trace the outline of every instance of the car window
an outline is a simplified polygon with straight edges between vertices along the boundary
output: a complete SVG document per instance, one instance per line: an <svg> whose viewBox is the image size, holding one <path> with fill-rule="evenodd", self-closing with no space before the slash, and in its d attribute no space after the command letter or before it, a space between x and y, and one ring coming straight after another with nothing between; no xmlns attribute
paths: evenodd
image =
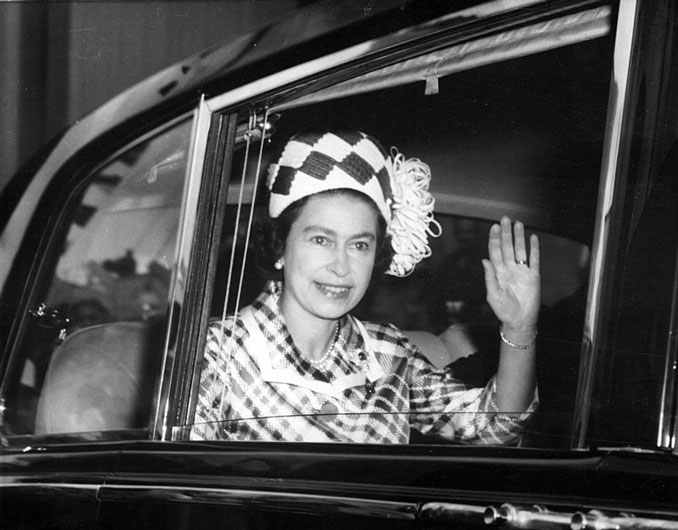
<svg viewBox="0 0 678 530"><path fill-rule="evenodd" d="M55 434L145 428L148 424L164 349L165 323L170 283L174 268L178 229L186 176L192 121L186 120L123 150L84 179L69 197L57 224L47 228L50 244L44 255L37 257L42 264L36 283L38 293L25 322L22 337L17 347L8 389L3 427L5 434Z"/></svg>
<svg viewBox="0 0 678 530"><path fill-rule="evenodd" d="M272 134L266 142L254 144L249 155L237 160L234 173L245 178L231 180L211 315L216 323L251 303L267 284L257 269L256 242L250 231L250 219L266 215L266 169L293 134L306 131L361 130L379 139L387 149L394 146L408 157L418 157L431 166L436 218L442 228L442 236L431 241L433 253L406 279L375 275L365 298L353 313L363 321L393 323L438 367L451 366L452 374L470 387L484 386L496 370L499 342L498 323L486 303L481 258L486 257L489 227L503 215L524 221L528 231L539 235L542 245L542 303L538 336L540 406L520 443L533 446L562 447L569 446L582 341L591 245L593 234L611 67L611 43L606 10L591 15L598 25L591 33L577 29L578 38L539 46L524 33L517 38L528 44L515 53L492 55L486 47L454 47L413 58L269 109L267 116ZM270 413L251 395L252 417L207 421L220 424L206 431L222 438ZM228 407L229 388L221 384L202 408ZM303 413L331 423L336 416L335 411L313 406ZM231 349L223 344L223 370L229 370ZM434 438L421 438L413 431L410 441L442 442ZM432 80L430 63L441 66ZM206 371L201 383L213 375Z"/></svg>

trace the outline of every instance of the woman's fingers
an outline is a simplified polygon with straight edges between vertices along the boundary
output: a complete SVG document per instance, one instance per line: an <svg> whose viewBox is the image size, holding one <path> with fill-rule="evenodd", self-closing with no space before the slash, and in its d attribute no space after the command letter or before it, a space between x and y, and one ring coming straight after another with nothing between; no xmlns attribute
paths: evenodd
<svg viewBox="0 0 678 530"><path fill-rule="evenodd" d="M527 258L523 224L516 221L515 230L515 241L510 219L505 215L498 224L491 225L488 246L490 261L496 267L503 264L507 265L515 263L518 259L526 262Z"/></svg>
<svg viewBox="0 0 678 530"><path fill-rule="evenodd" d="M535 233L530 236L530 256L529 267L539 272L540 264L540 253L539 238Z"/></svg>
<svg viewBox="0 0 678 530"><path fill-rule="evenodd" d="M513 236L511 228L511 221L507 216L503 216L500 221L501 229L501 248L503 259L505 264L509 264L515 261L514 245ZM523 239L523 246L524 244L524 237Z"/></svg>
<svg viewBox="0 0 678 530"><path fill-rule="evenodd" d="M490 261L494 267L496 267L503 263L503 258L501 244L501 228L497 223L491 226L488 243L488 250Z"/></svg>
<svg viewBox="0 0 678 530"><path fill-rule="evenodd" d="M499 224L494 224L490 230L488 246L490 261L495 268L501 265L509 265L517 264L522 266L527 265L538 270L539 264L539 242L536 234L530 237L529 257L528 252L524 226L522 222L518 221L512 226L511 221L507 216L503 216Z"/></svg>
<svg viewBox="0 0 678 530"><path fill-rule="evenodd" d="M526 249L525 234L523 225L520 221L516 221L514 225L514 246L515 260L519 265L523 265L528 263L528 258Z"/></svg>

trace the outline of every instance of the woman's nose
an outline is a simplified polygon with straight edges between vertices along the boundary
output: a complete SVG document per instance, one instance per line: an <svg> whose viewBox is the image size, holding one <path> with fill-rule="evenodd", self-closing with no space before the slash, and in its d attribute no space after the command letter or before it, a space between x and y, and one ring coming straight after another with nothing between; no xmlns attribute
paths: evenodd
<svg viewBox="0 0 678 530"><path fill-rule="evenodd" d="M330 269L339 276L346 276L349 272L348 255L345 249L337 248L334 252L333 259L330 265Z"/></svg>

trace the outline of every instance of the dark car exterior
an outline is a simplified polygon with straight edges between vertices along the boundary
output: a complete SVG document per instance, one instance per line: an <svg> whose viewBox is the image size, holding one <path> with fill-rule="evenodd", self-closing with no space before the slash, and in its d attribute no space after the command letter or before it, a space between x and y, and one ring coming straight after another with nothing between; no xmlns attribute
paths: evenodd
<svg viewBox="0 0 678 530"><path fill-rule="evenodd" d="M182 62L133 87L71 127L22 170L0 195L0 310L1 384L0 525L4 528L474 528L678 528L678 488L676 347L678 226L678 13L674 2L517 0L509 2L319 2L275 26L265 27ZM445 232L421 273L400 283L378 280L359 311L365 318L390 321L424 341L436 335L470 351L434 362L454 362L460 378L480 386L492 370L495 324L485 310L476 269L488 223L507 213L541 236L544 256L538 371L541 407L519 447L469 446L421 437L404 446L267 442L194 442L190 437L208 321L248 304L261 288L249 253L250 220L262 210L261 173L287 137L299 130L320 127L362 129L431 164L437 215Z"/></svg>

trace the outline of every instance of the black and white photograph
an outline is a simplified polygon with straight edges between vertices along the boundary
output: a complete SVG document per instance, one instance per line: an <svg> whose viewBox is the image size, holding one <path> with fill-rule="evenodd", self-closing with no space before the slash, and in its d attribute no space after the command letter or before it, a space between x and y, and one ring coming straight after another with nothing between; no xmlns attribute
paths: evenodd
<svg viewBox="0 0 678 530"><path fill-rule="evenodd" d="M664 0L0 0L0 529L469 530L484 528L543 530L678 530L678 2Z"/></svg>

